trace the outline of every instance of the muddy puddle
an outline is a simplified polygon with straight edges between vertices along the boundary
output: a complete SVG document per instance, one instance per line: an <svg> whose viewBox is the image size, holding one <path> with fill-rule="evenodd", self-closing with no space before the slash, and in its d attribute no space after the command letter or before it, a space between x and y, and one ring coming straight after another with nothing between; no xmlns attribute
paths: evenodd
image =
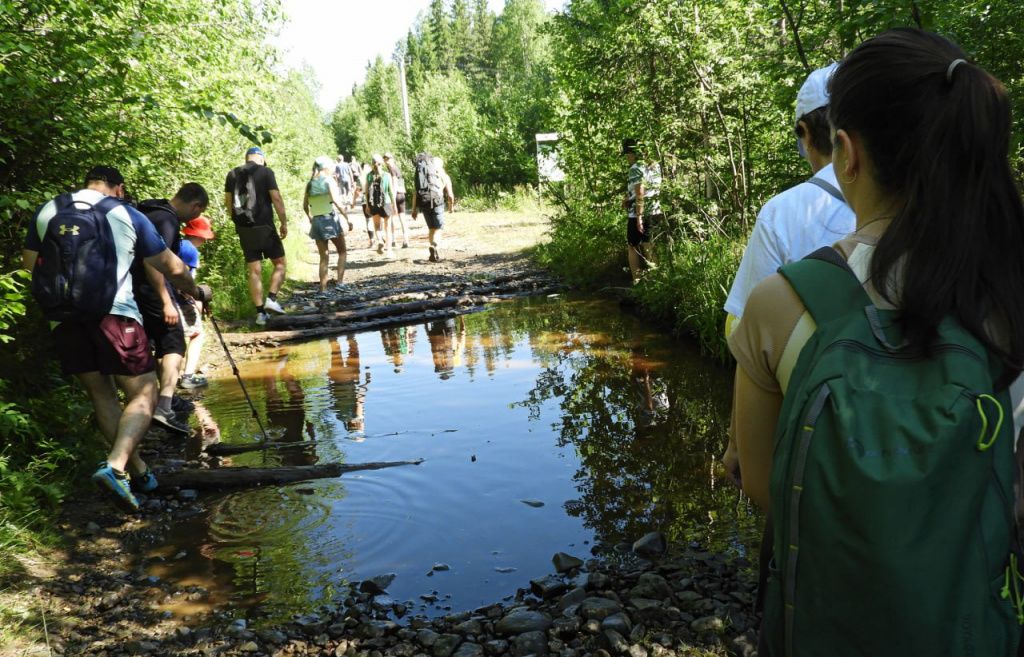
<svg viewBox="0 0 1024 657"><path fill-rule="evenodd" d="M272 440L317 443L291 450L231 456L229 464L254 466L426 459L421 465L346 474L340 478L205 497L206 513L179 521L167 544L150 554L152 575L207 589L202 609L184 598L168 608L181 616L225 606L256 620L279 621L331 602L351 581L394 572L388 593L412 613L443 614L502 600L532 579L552 572L551 555L561 550L587 559L596 543L612 547L655 529L714 550L743 554L756 542L754 514L714 465L725 439L731 373L701 357L690 344L664 339L655 328L621 312L616 304L569 296L505 303L487 311L450 320L331 338L268 350L240 365L242 377ZM198 420L207 434L229 444L259 440L260 433L234 377L227 371L198 396Z"/></svg>

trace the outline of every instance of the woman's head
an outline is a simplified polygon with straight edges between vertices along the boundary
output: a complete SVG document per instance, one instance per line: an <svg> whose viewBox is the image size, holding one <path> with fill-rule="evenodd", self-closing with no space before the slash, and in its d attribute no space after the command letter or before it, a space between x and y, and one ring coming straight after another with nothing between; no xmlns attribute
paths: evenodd
<svg viewBox="0 0 1024 657"><path fill-rule="evenodd" d="M379 171L383 164L383 160L382 156L378 154L374 154L371 159L372 165L374 171Z"/></svg>
<svg viewBox="0 0 1024 657"><path fill-rule="evenodd" d="M946 38L919 30L898 28L864 42L841 63L830 82L829 119L836 138L833 156L838 180L848 194L860 225L891 214L892 222L876 247L871 270L875 287L899 307L911 340L927 341L941 317L952 314L980 338L986 317L994 313L1004 317L1014 337L1008 358L1018 367L1024 360L1024 267L1019 253L1024 247L1024 213L1008 160L1010 137L1010 103L1004 86ZM864 200L874 197L884 202L871 204ZM883 216L865 216L870 211Z"/></svg>

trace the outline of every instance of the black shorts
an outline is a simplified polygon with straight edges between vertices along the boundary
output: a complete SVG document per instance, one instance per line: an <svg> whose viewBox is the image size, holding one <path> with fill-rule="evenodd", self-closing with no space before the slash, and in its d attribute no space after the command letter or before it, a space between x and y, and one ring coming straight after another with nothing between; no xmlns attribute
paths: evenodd
<svg viewBox="0 0 1024 657"><path fill-rule="evenodd" d="M185 337L180 314L178 323L172 326L166 325L162 313L154 314L143 311L143 325L146 334L155 352L156 358L159 359L168 354L175 354L183 356L185 352Z"/></svg>
<svg viewBox="0 0 1024 657"><path fill-rule="evenodd" d="M145 329L134 319L116 315L107 315L101 320L81 322L70 321L62 322L52 331L57 353L63 373L69 375L97 372L104 375L138 376L155 370L155 363L150 351Z"/></svg>
<svg viewBox="0 0 1024 657"><path fill-rule="evenodd" d="M390 204L386 204L383 206L369 206L370 216L378 216L382 218L386 218L390 217L391 213L391 209Z"/></svg>
<svg viewBox="0 0 1024 657"><path fill-rule="evenodd" d="M400 214L404 213L406 209L406 194L399 191L396 195L396 203L397 213Z"/></svg>
<svg viewBox="0 0 1024 657"><path fill-rule="evenodd" d="M439 230L443 229L444 223L444 205L433 208L425 208L419 211L423 214L428 229Z"/></svg>
<svg viewBox="0 0 1024 657"><path fill-rule="evenodd" d="M274 226L258 225L250 227L236 227L244 257L247 263L260 261L264 259L277 259L285 257L285 251L282 240Z"/></svg>
<svg viewBox="0 0 1024 657"><path fill-rule="evenodd" d="M362 206L362 210L364 215L364 218L369 219L372 217L371 211L369 205L368 205L364 203Z"/></svg>
<svg viewBox="0 0 1024 657"><path fill-rule="evenodd" d="M644 232L641 233L637 230L636 219L632 217L628 218L627 223L627 241L630 246L636 247L643 243L650 243L653 232L660 226L664 218L664 214L658 214L644 217Z"/></svg>

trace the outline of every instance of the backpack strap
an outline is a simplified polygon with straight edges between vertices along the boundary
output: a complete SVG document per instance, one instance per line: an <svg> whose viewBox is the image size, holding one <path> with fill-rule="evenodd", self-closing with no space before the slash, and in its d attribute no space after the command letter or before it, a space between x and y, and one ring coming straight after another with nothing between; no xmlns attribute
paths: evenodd
<svg viewBox="0 0 1024 657"><path fill-rule="evenodd" d="M841 191L831 184L823 180L816 177L812 177L805 182L816 186L828 193L841 202L846 203L846 201Z"/></svg>
<svg viewBox="0 0 1024 657"><path fill-rule="evenodd" d="M833 247L824 247L810 254L803 259L780 267L778 271L789 283L801 299L811 316L818 325L847 314L854 310L861 313L865 307L873 305L858 278L842 256Z"/></svg>

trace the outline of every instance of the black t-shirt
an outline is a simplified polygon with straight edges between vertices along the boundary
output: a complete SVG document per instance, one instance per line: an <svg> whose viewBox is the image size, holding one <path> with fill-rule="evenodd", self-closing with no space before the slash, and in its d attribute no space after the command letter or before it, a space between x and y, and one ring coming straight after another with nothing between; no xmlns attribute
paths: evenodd
<svg viewBox="0 0 1024 657"><path fill-rule="evenodd" d="M171 252L177 255L180 247L181 240L179 219L173 207L167 199L151 199L139 203L138 208L153 224ZM137 258L132 266L133 290L135 298L140 310L143 314L162 315L162 302L146 277L142 259ZM169 292L173 293L172 288L167 283Z"/></svg>
<svg viewBox="0 0 1024 657"><path fill-rule="evenodd" d="M273 216L273 207L269 192L279 190L273 170L266 166L257 164L253 162L248 162L243 165L232 170L227 174L224 191L229 194L234 194L235 180L240 170L244 169L252 178L256 192L255 213L255 225L274 225Z"/></svg>

